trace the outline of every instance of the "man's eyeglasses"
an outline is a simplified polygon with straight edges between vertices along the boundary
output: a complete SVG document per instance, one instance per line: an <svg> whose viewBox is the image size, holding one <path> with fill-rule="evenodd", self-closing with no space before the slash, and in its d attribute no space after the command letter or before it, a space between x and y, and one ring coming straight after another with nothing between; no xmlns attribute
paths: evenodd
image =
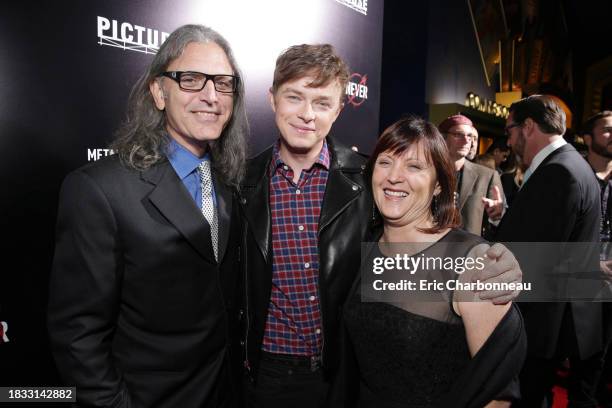
<svg viewBox="0 0 612 408"><path fill-rule="evenodd" d="M512 128L517 127L523 125L520 123L512 123L504 127L504 134L507 136L509 136L509 132Z"/></svg>
<svg viewBox="0 0 612 408"><path fill-rule="evenodd" d="M167 77L177 82L180 89L189 92L195 92L202 91L209 79L213 82L215 90L222 93L232 93L236 92L239 80L239 76L219 74L209 74L192 71L171 71L160 74L162 76Z"/></svg>
<svg viewBox="0 0 612 408"><path fill-rule="evenodd" d="M472 134L457 132L447 132L447 134L452 136L457 139L466 139L464 138L472 139L474 135Z"/></svg>

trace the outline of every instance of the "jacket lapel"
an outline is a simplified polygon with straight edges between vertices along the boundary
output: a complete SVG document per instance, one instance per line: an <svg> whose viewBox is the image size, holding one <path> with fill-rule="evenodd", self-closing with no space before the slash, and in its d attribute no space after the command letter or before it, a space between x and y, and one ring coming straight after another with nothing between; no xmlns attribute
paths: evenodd
<svg viewBox="0 0 612 408"><path fill-rule="evenodd" d="M354 200L362 193L363 187L353 182L343 174L343 170L351 167L350 157L340 150L334 148L334 139L327 137L328 145L331 151L331 165L319 220L319 233L328 225ZM362 167L350 168L351 171L363 171Z"/></svg>
<svg viewBox="0 0 612 408"><path fill-rule="evenodd" d="M151 202L164 216L202 256L212 263L216 263L213 252L209 226L181 181L176 174L167 160L147 170L142 173L142 178L155 186L148 198Z"/></svg>
<svg viewBox="0 0 612 408"><path fill-rule="evenodd" d="M459 210L462 210L472 190L477 178L477 175L473 168L471 163L466 160L464 164L461 185L459 186L460 190L459 195L460 198L459 203Z"/></svg>
<svg viewBox="0 0 612 408"><path fill-rule="evenodd" d="M329 175L320 215L319 228L319 232L332 222L351 202L359 196L362 188L345 177L340 169L332 169Z"/></svg>
<svg viewBox="0 0 612 408"><path fill-rule="evenodd" d="M242 186L244 211L252 232L265 260L268 258L270 252L271 232L271 215L269 203L269 179L268 172L273 149L269 149L250 161L245 181ZM319 222L319 233L328 225L362 193L363 187L352 181L344 174L345 170L351 172L362 172L363 168L352 162L350 156L342 151L334 148L334 140L328 136L327 140L331 155L331 164Z"/></svg>
<svg viewBox="0 0 612 408"><path fill-rule="evenodd" d="M217 202L218 224L218 258L220 263L223 260L229 236L231 225L232 203L232 193L231 188L224 183L220 181L215 172L213 175Z"/></svg>
<svg viewBox="0 0 612 408"><path fill-rule="evenodd" d="M242 202L245 215L249 224L249 229L253 235L262 254L264 259L268 259L270 250L271 232L271 215L269 203L269 183L268 170L272 153L272 148L271 148L250 161L247 171L247 174L242 189L243 195Z"/></svg>

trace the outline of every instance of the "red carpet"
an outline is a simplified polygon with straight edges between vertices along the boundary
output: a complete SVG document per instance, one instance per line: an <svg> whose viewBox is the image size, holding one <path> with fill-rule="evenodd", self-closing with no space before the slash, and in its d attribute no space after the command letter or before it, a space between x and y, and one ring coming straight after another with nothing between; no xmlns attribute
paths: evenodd
<svg viewBox="0 0 612 408"><path fill-rule="evenodd" d="M553 388L554 398L554 400L552 408L566 408L568 403L567 398L567 393L566 389L558 385Z"/></svg>
<svg viewBox="0 0 612 408"><path fill-rule="evenodd" d="M560 369L557 376L557 382L553 389L554 398L552 408L566 408L568 404L567 395L567 391L565 387L564 388L564 383L568 375L568 371L564 369ZM612 395L612 383L609 383L607 387L609 391L608 395ZM612 405L605 405L605 407L611 407ZM604 408L603 406L600 407Z"/></svg>

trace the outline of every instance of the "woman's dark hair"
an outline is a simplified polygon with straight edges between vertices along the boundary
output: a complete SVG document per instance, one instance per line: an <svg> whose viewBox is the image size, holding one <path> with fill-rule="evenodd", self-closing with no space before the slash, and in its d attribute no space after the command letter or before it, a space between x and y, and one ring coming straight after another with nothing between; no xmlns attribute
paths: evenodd
<svg viewBox="0 0 612 408"><path fill-rule="evenodd" d="M434 227L420 230L420 231L432 234L448 228L460 226L460 216L455 205L455 193L456 183L455 170L445 141L435 125L417 116L410 115L402 118L388 127L381 135L368 162L368 172L371 178L376 160L381 153L388 152L394 155L401 155L412 145L421 143L428 163L434 166L440 190L436 200L431 200L430 208L434 222Z"/></svg>

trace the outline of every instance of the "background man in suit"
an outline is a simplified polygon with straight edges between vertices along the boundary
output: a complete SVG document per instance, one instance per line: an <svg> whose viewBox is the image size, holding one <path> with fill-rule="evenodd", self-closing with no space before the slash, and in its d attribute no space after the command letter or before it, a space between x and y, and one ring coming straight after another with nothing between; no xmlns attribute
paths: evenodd
<svg viewBox="0 0 612 408"><path fill-rule="evenodd" d="M599 189L592 170L576 150L563 139L566 119L563 111L550 97L535 95L513 103L506 124L506 131L509 135L509 144L527 166L523 184L498 229L497 240L507 242L599 242L600 210ZM603 345L602 314L601 303L589 302L519 303L524 316L528 338L528 356L521 375L522 400L520 406L532 408L540 406L553 384L556 369L566 357L570 357L571 369L569 392L570 406L597 407L593 395L601 364ZM537 257L538 266L524 265L526 280L529 281L552 271L557 261L541 255Z"/></svg>
<svg viewBox="0 0 612 408"><path fill-rule="evenodd" d="M113 407L227 407L232 394L228 361L230 324L227 314L233 315L240 227L233 189L240 181L245 157L244 142L247 125L243 101L244 93L237 64L225 39L208 27L189 25L178 29L170 35L131 92L126 120L113 147L118 154L76 170L67 177L62 187L59 207L56 248L51 279L48 323L57 366L66 384L77 386L77 399L81 406Z"/></svg>
<svg viewBox="0 0 612 408"><path fill-rule="evenodd" d="M277 59L270 99L280 137L278 142L248 162L246 176L241 188L248 229L242 259L246 269L243 347L248 407L318 407L325 406L329 385L338 370L339 358L341 308L360 267L361 242L365 241L372 216L373 207L369 178L365 172L366 158L339 143L330 133L333 124L342 109L349 70L330 44L303 45L289 47ZM486 270L482 279L520 280L520 272L511 253L501 246L494 246L486 255L499 261ZM511 293L484 293L480 296L505 303L516 295Z"/></svg>
<svg viewBox="0 0 612 408"><path fill-rule="evenodd" d="M600 185L601 199L601 213L600 240L602 244L602 251L600 259L600 267L608 280L612 281L612 259L610 259L610 244L612 237L612 111L602 111L589 118L583 126L582 133L585 143L588 148L587 160L593 170ZM607 332L607 352L605 366L599 388L599 399L601 406L612 407L612 389L608 389L608 384L612 384L612 355L610 351L610 340L612 336L612 303L608 303L603 306Z"/></svg>
<svg viewBox="0 0 612 408"><path fill-rule="evenodd" d="M503 190L499 176L495 170L471 162L466 159L470 151L474 138L475 129L470 119L462 115L453 115L442 121L438 127L445 138L451 157L454 161L457 174L456 204L461 213L461 221L464 229L474 234L481 235L489 229L489 222L497 224L503 215L504 207Z"/></svg>

